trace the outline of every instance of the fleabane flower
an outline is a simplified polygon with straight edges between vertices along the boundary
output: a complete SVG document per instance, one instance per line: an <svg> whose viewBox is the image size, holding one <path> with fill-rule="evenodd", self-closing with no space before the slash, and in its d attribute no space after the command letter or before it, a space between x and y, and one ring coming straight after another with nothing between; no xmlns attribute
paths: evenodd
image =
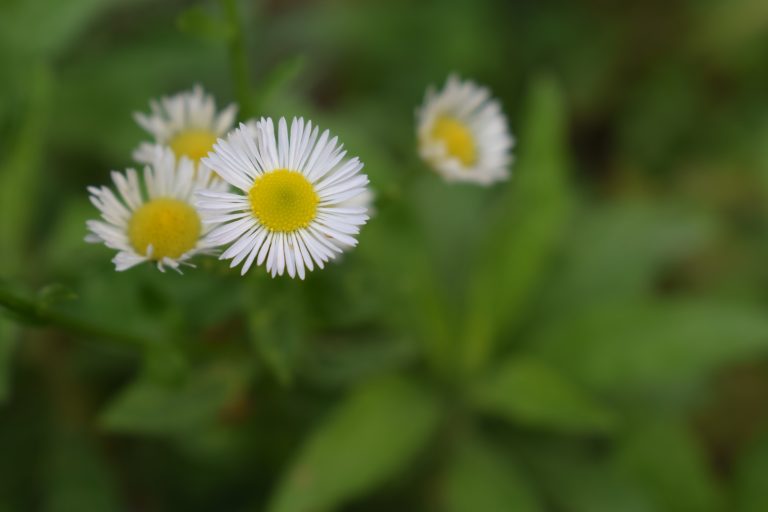
<svg viewBox="0 0 768 512"><path fill-rule="evenodd" d="M227 133L233 127L238 106L232 104L217 113L214 98L203 91L202 87L197 85L191 90L150 102L151 111L149 114L135 113L134 117L137 123L154 137L154 142L142 142L133 155L136 161L146 164L152 163L157 146L169 146L177 158L187 157L196 164L212 149L217 139Z"/></svg>
<svg viewBox="0 0 768 512"><path fill-rule="evenodd" d="M511 153L514 141L498 101L492 98L488 89L477 85L471 81L463 81L453 74L448 79L443 89L438 92L431 88L427 92L424 104L417 112L417 132L420 156L437 172L449 181L473 182L484 186L507 178L512 160Z"/></svg>
<svg viewBox="0 0 768 512"><path fill-rule="evenodd" d="M276 135L273 120L262 118L254 128L244 124L216 144L213 152L202 161L216 169L221 178L237 189L237 193L202 191L198 193L198 207L203 211L216 213L209 221L223 223L211 231L209 238L216 245L230 245L221 255L221 259L231 259L232 268L242 263L241 273L245 274L254 262L258 265L266 264L266 269L273 277L284 273L304 279L306 270L312 271L316 265L322 269L326 262L357 243L355 236L368 219L365 206L345 206L346 202L366 193L369 178L361 172L363 165L358 158L346 158L346 153L336 137L332 138L327 130L319 134L319 129L310 122L294 118L289 131L288 124L283 117L279 121Z"/></svg>
<svg viewBox="0 0 768 512"><path fill-rule="evenodd" d="M128 169L124 174L113 170L111 174L117 193L105 186L88 188L91 202L101 211L101 220L87 220L88 234L85 241L103 244L118 251L112 261L119 272L146 261L155 262L161 271L168 267L178 270L180 265L196 254L210 251L211 247L206 243L205 235L211 226L203 222L203 217L193 204L193 195L196 190L205 187L223 191L228 186L220 180L211 181L210 169L201 167L196 169L193 161L185 157L178 160L169 148L155 148L152 164L144 167L143 186L136 169Z"/></svg>

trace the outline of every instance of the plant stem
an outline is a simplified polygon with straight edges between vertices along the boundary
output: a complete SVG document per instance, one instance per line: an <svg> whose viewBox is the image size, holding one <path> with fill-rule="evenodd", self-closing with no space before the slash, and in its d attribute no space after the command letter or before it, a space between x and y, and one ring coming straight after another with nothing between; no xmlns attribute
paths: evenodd
<svg viewBox="0 0 768 512"><path fill-rule="evenodd" d="M115 342L119 344L140 348L146 347L149 343L142 338L112 330L108 328L92 324L75 317L43 307L36 301L24 297L0 285L0 306L30 322L57 327L69 332L90 338L103 339Z"/></svg>
<svg viewBox="0 0 768 512"><path fill-rule="evenodd" d="M220 0L226 17L232 31L232 35L229 44L229 53L230 65L235 92L240 108L241 119L247 119L255 115L251 90L247 52L242 24L238 7L237 0Z"/></svg>

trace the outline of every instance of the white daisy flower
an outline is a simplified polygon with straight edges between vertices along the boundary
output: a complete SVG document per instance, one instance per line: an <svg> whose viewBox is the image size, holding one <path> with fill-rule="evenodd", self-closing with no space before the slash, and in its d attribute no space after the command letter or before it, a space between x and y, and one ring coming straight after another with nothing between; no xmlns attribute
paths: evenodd
<svg viewBox="0 0 768 512"><path fill-rule="evenodd" d="M266 264L266 269L274 277L287 271L290 276L304 278L306 269L323 268L325 263L357 242L355 236L368 217L364 206L344 206L343 203L365 193L369 178L360 172L364 165L357 158L345 159L346 153L335 137L331 138L327 130L319 135L319 129L310 122L294 118L289 131L286 119L280 118L277 137L272 119L261 119L255 129L243 124L225 139L218 142L210 156L203 160L207 165L217 169L220 176L240 191L236 193L205 191L198 192L200 210L217 213L209 221L223 223L209 233L210 242L217 245L232 244L221 254L221 259L232 259L231 267L243 264L241 272L245 274L254 262L258 265Z"/></svg>
<svg viewBox="0 0 768 512"><path fill-rule="evenodd" d="M158 148L154 153L153 164L144 167L143 186L135 169L128 169L124 174L114 171L111 175L118 194L107 187L88 187L91 202L101 211L101 220L87 220L88 234L85 241L103 244L119 252L112 260L119 272L145 261L154 261L162 272L167 267L178 270L179 266L194 255L211 249L204 236L210 226L203 223L203 217L193 205L193 195L196 190L206 187L221 191L226 190L227 184L219 180L211 181L210 170L201 166L198 170L190 159L183 157L178 161L170 148Z"/></svg>
<svg viewBox="0 0 768 512"><path fill-rule="evenodd" d="M417 112L419 152L422 158L437 172L449 181L474 182L483 185L506 179L509 174L508 168L512 160L510 152L515 140L510 133L499 102L491 98L489 90L470 81L462 81L452 74L448 79L443 90L438 92L431 88L427 92L424 104Z"/></svg>
<svg viewBox="0 0 768 512"><path fill-rule="evenodd" d="M142 143L132 156L140 163L149 164L153 162L156 146L169 146L178 158L187 157L196 164L212 149L217 139L233 128L237 109L236 105L232 104L217 113L213 97L203 91L202 87L197 85L191 90L150 102L151 114L135 113L134 117L138 124L154 137L154 143L146 142Z"/></svg>

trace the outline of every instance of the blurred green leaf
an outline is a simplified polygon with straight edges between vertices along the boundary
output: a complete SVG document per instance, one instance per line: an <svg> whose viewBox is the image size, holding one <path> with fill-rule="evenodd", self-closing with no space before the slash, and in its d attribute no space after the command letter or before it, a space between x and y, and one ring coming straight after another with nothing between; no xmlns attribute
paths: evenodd
<svg viewBox="0 0 768 512"><path fill-rule="evenodd" d="M543 357L590 387L607 394L619 394L627 392L656 392L659 398L674 397L721 366L760 353L768 352L768 319L762 309L748 304L721 303L697 300L661 300L600 306L569 321L546 326L532 341L532 345Z"/></svg>
<svg viewBox="0 0 768 512"><path fill-rule="evenodd" d="M523 425L556 430L576 432L605 431L613 428L616 418L592 399L564 376L544 362L532 358L512 356L487 374L474 386L471 396L474 403L481 411L498 415Z"/></svg>
<svg viewBox="0 0 768 512"><path fill-rule="evenodd" d="M651 493L664 510L675 512L702 512L724 510L724 498L708 465L706 455L693 437L688 429L680 425L663 421L636 424L634 430L623 441L619 449L618 459L620 466Z"/></svg>
<svg viewBox="0 0 768 512"><path fill-rule="evenodd" d="M56 434L51 454L52 458L48 467L49 485L45 494L45 505L43 509L48 512L70 512L123 510L119 505L116 486L108 467L91 440L82 433L66 429Z"/></svg>
<svg viewBox="0 0 768 512"><path fill-rule="evenodd" d="M296 289L281 283L270 283L264 286L265 292L251 301L250 310L254 312L249 317L249 329L251 344L256 350L261 360L282 385L290 385L293 381L293 372L297 362L297 357L305 338L305 330L302 298ZM268 301L259 301L264 297L269 297Z"/></svg>
<svg viewBox="0 0 768 512"><path fill-rule="evenodd" d="M101 415L100 422L103 427L112 431L137 434L177 434L195 430L215 422L223 406L242 389L247 380L248 374L246 367L229 364L217 364L195 372L190 372L184 381L175 383L163 382L142 376L132 383L115 398Z"/></svg>
<svg viewBox="0 0 768 512"><path fill-rule="evenodd" d="M484 365L494 349L492 345L501 331L516 328L527 312L526 304L530 301L545 273L566 221L570 201L568 196L565 113L562 96L556 83L549 80L539 80L532 85L527 105L528 109L520 140L520 159L507 186L507 193L503 198L503 215L490 234L490 244L480 253L482 257L476 264L469 291L467 326L463 341L464 362L471 371Z"/></svg>
<svg viewBox="0 0 768 512"><path fill-rule="evenodd" d="M548 320L554 315L567 316L579 314L584 307L594 307L599 303L612 303L647 296L657 285L658 277L665 264L669 264L699 248L714 235L714 223L709 216L690 212L664 204L625 201L591 208L579 222L563 252L567 255L551 275L541 310Z"/></svg>
<svg viewBox="0 0 768 512"><path fill-rule="evenodd" d="M519 470L512 461L496 448L476 439L467 439L461 441L452 454L441 480L440 487L441 510L448 512L499 512L504 511L527 512L542 510L541 506Z"/></svg>
<svg viewBox="0 0 768 512"><path fill-rule="evenodd" d="M766 479L768 475L768 436L764 433L753 442L748 444L741 455L737 465L735 479L735 500L738 512L760 512L768 510L768 492L766 492Z"/></svg>
<svg viewBox="0 0 768 512"><path fill-rule="evenodd" d="M296 56L282 60L272 68L258 81L259 85L254 94L254 104L258 112L263 111L265 106L274 94L281 89L285 87L299 76L306 66L306 58L301 54Z"/></svg>
<svg viewBox="0 0 768 512"><path fill-rule="evenodd" d="M77 294L71 288L59 283L54 283L44 287L38 292L37 303L38 307L43 309L54 306L58 303L77 299Z"/></svg>
<svg viewBox="0 0 768 512"><path fill-rule="evenodd" d="M546 440L543 444L528 445L524 447L528 452L528 458L537 482L558 511L567 512L656 512L663 510L646 490L612 462L590 450L574 449L574 445L567 445Z"/></svg>
<svg viewBox="0 0 768 512"><path fill-rule="evenodd" d="M48 101L50 96L52 79L49 69L41 64L33 75L33 80L29 87L25 117L16 135L16 140L9 154L0 156L0 248L0 275L7 276L16 272L22 263L33 215L37 211L36 202L41 160L45 143L44 131L48 110Z"/></svg>
<svg viewBox="0 0 768 512"><path fill-rule="evenodd" d="M7 400L10 394L10 387L13 357L17 343L18 332L18 328L4 317L0 315L0 404Z"/></svg>
<svg viewBox="0 0 768 512"><path fill-rule="evenodd" d="M375 380L359 387L328 416L310 435L280 483L268 509L271 512L316 512L336 509L344 503L397 476L427 443L439 419L439 405L431 394L405 378L395 376Z"/></svg>
<svg viewBox="0 0 768 512"><path fill-rule="evenodd" d="M60 52L84 29L91 20L110 3L110 0L68 0L64 2L48 0L25 0L23 1L7 1L0 3L0 47L7 46L23 54L45 55Z"/></svg>
<svg viewBox="0 0 768 512"><path fill-rule="evenodd" d="M177 19L177 26L182 32L199 37L206 40L213 41L229 42L234 37L234 28L223 20L214 17L201 6L194 6L182 12Z"/></svg>

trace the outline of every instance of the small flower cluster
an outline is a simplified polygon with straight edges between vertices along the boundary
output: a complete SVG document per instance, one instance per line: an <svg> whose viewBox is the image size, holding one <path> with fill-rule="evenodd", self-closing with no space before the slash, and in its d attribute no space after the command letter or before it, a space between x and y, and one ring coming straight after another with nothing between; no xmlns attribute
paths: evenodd
<svg viewBox="0 0 768 512"><path fill-rule="evenodd" d="M150 114L136 113L136 121L154 140L141 143L132 156L143 167L143 174L130 167L123 173L112 171L113 188L88 187L91 201L101 213L101 219L87 221L87 241L103 244L118 252L112 261L119 272L149 260L162 270L191 264L190 259L199 254L218 254L245 273L254 265L263 266L273 276L285 274L304 279L307 272L323 265L357 244L356 236L368 219L372 195L359 157L348 157L341 143L326 130L322 131L310 121L262 118L234 126L237 108L234 104L218 112L213 98L199 87L152 103ZM442 92L429 91L424 105L418 113L418 138L421 157L447 180L489 184L507 177L513 141L498 103L490 98L488 90L451 76Z"/></svg>

